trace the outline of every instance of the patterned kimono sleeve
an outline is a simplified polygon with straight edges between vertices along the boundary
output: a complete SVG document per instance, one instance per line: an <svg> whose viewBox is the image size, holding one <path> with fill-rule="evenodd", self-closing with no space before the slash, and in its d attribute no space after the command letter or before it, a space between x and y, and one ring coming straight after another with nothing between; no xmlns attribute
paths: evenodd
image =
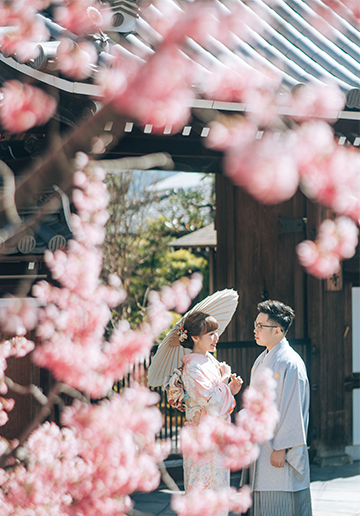
<svg viewBox="0 0 360 516"><path fill-rule="evenodd" d="M200 365L191 365L186 376L186 389L190 397L202 408L210 415L215 416L226 417L231 412L235 405L235 400L228 386L223 383L220 383L216 377L216 374L208 375Z"/></svg>

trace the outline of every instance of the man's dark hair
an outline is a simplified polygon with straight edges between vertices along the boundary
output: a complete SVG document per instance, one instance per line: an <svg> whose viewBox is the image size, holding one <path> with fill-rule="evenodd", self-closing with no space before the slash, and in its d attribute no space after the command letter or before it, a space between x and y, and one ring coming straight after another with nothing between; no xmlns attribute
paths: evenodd
<svg viewBox="0 0 360 516"><path fill-rule="evenodd" d="M268 315L269 319L277 323L283 329L285 334L286 334L295 317L295 312L291 307L286 305L279 301L273 300L267 300L258 304L257 308L260 313L264 313Z"/></svg>

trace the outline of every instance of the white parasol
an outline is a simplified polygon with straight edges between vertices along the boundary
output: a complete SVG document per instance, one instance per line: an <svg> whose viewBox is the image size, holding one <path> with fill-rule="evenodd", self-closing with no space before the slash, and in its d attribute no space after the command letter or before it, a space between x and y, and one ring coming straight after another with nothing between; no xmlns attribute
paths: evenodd
<svg viewBox="0 0 360 516"><path fill-rule="evenodd" d="M190 352L190 349L186 349L180 345L178 330L182 327L187 316L196 311L202 311L214 317L217 321L219 325L218 334L221 335L230 321L236 309L238 302L238 293L232 289L224 289L209 296L196 305L179 320L169 332L159 346L150 366L148 373L148 384L153 387L162 386L167 376L171 374L174 369L181 366L181 357Z"/></svg>

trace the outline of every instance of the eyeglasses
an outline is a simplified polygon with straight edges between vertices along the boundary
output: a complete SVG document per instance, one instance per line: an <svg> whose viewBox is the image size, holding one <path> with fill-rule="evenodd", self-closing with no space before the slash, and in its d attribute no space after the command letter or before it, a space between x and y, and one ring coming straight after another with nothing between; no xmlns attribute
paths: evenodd
<svg viewBox="0 0 360 516"><path fill-rule="evenodd" d="M256 321L254 321L254 328L255 330L260 331L265 327L273 328L277 328L279 326L267 325L260 323L256 323Z"/></svg>

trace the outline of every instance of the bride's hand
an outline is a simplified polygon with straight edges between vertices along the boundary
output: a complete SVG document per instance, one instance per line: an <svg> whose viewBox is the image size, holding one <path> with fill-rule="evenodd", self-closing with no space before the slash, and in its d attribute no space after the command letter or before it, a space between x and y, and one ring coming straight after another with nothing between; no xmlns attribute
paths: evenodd
<svg viewBox="0 0 360 516"><path fill-rule="evenodd" d="M229 387L232 394L235 395L239 392L242 386L243 382L242 378L241 377L236 375L237 374L232 374L230 378L231 378L231 380L229 384Z"/></svg>
<svg viewBox="0 0 360 516"><path fill-rule="evenodd" d="M220 372L222 376L225 376L230 377L231 375L231 367L227 364L224 361L220 366Z"/></svg>

